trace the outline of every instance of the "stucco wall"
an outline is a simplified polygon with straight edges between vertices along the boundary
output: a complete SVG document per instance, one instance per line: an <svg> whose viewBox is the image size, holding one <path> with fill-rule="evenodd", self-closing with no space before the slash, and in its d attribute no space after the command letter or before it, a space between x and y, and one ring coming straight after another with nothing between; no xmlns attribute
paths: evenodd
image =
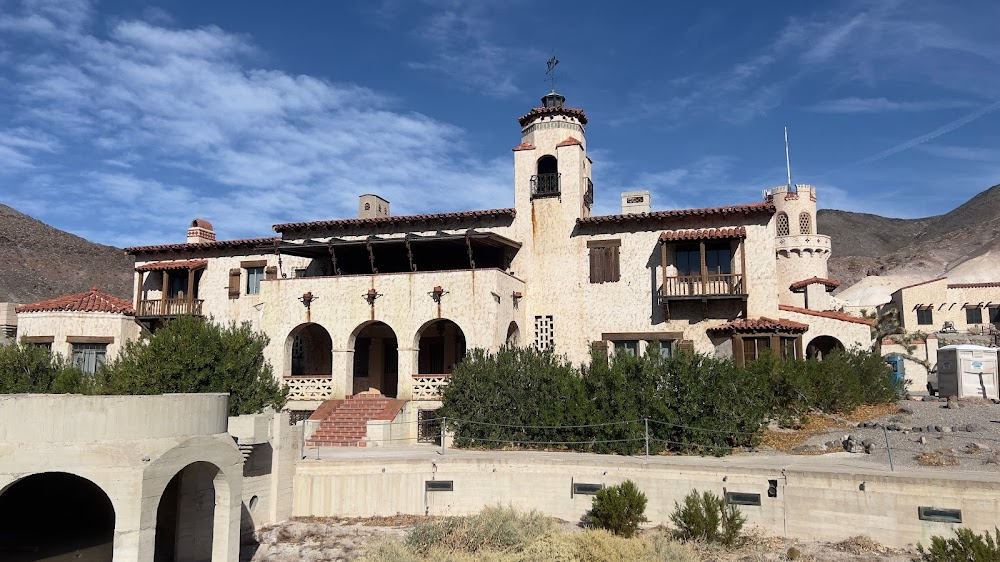
<svg viewBox="0 0 1000 562"><path fill-rule="evenodd" d="M866 350L871 348L872 341L871 336L871 330L869 325L802 313L782 310L781 317L793 321L808 324L810 329L802 335L803 350L816 338L822 336L832 336L842 343L845 349L849 350L856 346Z"/></svg>
<svg viewBox="0 0 1000 562"><path fill-rule="evenodd" d="M72 357L72 343L67 341L67 337L109 337L115 340L107 345L106 357L109 361L116 358L125 342L138 338L142 330L133 317L115 313L99 312L60 312L24 312L18 315L18 337L53 337L51 350L66 357Z"/></svg>
<svg viewBox="0 0 1000 562"><path fill-rule="evenodd" d="M915 286L905 287L893 293L892 300L894 304L900 311L900 315L904 328L910 332L920 331L927 332L940 330L946 321L952 321L957 331L978 333L990 327L990 307L1000 307L1000 287L949 287L946 279L941 279ZM918 324L916 306L931 306L933 323L924 325ZM981 309L982 324L968 324L966 305Z"/></svg>

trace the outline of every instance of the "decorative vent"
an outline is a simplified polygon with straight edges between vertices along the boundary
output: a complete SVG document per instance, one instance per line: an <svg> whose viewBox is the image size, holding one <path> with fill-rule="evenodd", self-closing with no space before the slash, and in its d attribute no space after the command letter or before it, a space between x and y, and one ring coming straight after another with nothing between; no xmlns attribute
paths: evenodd
<svg viewBox="0 0 1000 562"><path fill-rule="evenodd" d="M802 212L799 217L799 224L800 234L812 234L811 224L811 220L810 215L806 212Z"/></svg>
<svg viewBox="0 0 1000 562"><path fill-rule="evenodd" d="M726 492L726 500L728 504L734 505L761 506L761 495L759 494L733 492Z"/></svg>
<svg viewBox="0 0 1000 562"><path fill-rule="evenodd" d="M453 481L425 481L425 491L429 492L446 491L454 491Z"/></svg>
<svg viewBox="0 0 1000 562"><path fill-rule="evenodd" d="M548 315L546 316L535 316L535 347L541 351L554 350L554 323L553 316Z"/></svg>
<svg viewBox="0 0 1000 562"><path fill-rule="evenodd" d="M788 236L790 232L789 222L787 214L782 212L777 215L777 236Z"/></svg>
<svg viewBox="0 0 1000 562"><path fill-rule="evenodd" d="M572 485L571 497L577 495L596 495L598 491L604 488L604 484L582 483L574 483Z"/></svg>
<svg viewBox="0 0 1000 562"><path fill-rule="evenodd" d="M951 523L962 523L962 513L960 509L952 509L920 506L918 509L918 516L920 520L936 522Z"/></svg>

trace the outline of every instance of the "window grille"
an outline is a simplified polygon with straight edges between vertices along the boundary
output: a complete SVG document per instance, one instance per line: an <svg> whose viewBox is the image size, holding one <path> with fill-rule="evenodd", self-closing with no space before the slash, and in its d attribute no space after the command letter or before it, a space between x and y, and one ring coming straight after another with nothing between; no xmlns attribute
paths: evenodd
<svg viewBox="0 0 1000 562"><path fill-rule="evenodd" d="M255 295L260 293L260 283L264 278L264 267L246 267L247 273L246 294L251 295Z"/></svg>
<svg viewBox="0 0 1000 562"><path fill-rule="evenodd" d="M790 232L789 222L787 214L782 212L777 215L777 236L788 236Z"/></svg>
<svg viewBox="0 0 1000 562"><path fill-rule="evenodd" d="M106 363L106 344L94 344L80 343L78 344L72 344L73 358L73 364L81 369L84 373L96 373L99 367Z"/></svg>
<svg viewBox="0 0 1000 562"><path fill-rule="evenodd" d="M810 215L806 212L802 212L799 217L799 224L800 234L812 234L811 223L811 219Z"/></svg>
<svg viewBox="0 0 1000 562"><path fill-rule="evenodd" d="M541 351L554 350L554 325L553 316L548 315L546 316L535 316L535 347Z"/></svg>

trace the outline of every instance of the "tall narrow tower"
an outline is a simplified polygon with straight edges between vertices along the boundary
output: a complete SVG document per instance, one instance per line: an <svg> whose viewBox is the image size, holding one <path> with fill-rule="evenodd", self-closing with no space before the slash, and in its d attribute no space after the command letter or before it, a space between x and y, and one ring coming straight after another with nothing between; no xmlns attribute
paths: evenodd
<svg viewBox="0 0 1000 562"><path fill-rule="evenodd" d="M779 303L821 310L828 309L829 300L824 295L815 292L820 289L824 292L828 286L805 288L794 293L790 288L792 284L815 278L827 279L828 273L828 260L831 254L831 240L829 236L818 234L816 224L816 187L808 185L789 186L785 185L765 191L765 198L775 205L776 211L774 220L775 232L776 269L778 284Z"/></svg>

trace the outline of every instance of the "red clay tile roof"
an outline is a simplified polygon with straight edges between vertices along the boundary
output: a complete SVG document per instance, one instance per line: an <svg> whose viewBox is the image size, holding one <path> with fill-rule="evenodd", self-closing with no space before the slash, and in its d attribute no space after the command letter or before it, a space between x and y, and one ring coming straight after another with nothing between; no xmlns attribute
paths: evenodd
<svg viewBox="0 0 1000 562"><path fill-rule="evenodd" d="M537 148L535 146L531 144L526 142L523 142L512 149L514 151L533 150Z"/></svg>
<svg viewBox="0 0 1000 562"><path fill-rule="evenodd" d="M941 277L921 282L899 288L897 291L914 287L940 281L948 279L945 275L944 277Z"/></svg>
<svg viewBox="0 0 1000 562"><path fill-rule="evenodd" d="M40 302L16 307L16 313L63 311L90 312L105 312L121 314L129 316L135 315L131 302L98 291L95 286L91 291L64 296Z"/></svg>
<svg viewBox="0 0 1000 562"><path fill-rule="evenodd" d="M740 319L707 329L708 332L756 333L767 332L804 333L810 327L806 324L783 319L775 320L764 317L757 319Z"/></svg>
<svg viewBox="0 0 1000 562"><path fill-rule="evenodd" d="M557 148L567 146L582 145L581 141L571 136L556 145Z"/></svg>
<svg viewBox="0 0 1000 562"><path fill-rule="evenodd" d="M124 249L125 253L133 255L144 253L154 253L178 251L194 251L220 249L243 248L251 248L263 245L272 244L281 239L273 237L267 238L256 238L219 241L196 243L184 243L144 246L129 247Z"/></svg>
<svg viewBox="0 0 1000 562"><path fill-rule="evenodd" d="M565 107L560 106L558 107L537 107L532 109L526 114L517 119L522 127L535 118L544 115L564 115L576 118L585 126L588 122L587 117L582 109Z"/></svg>
<svg viewBox="0 0 1000 562"><path fill-rule="evenodd" d="M667 231L661 233L659 237L660 241L664 242L671 241L694 240L746 238L746 231L745 227L738 227L736 228L708 229L686 229Z"/></svg>
<svg viewBox="0 0 1000 562"><path fill-rule="evenodd" d="M141 272L150 271L178 270L195 269L199 269L207 266L207 260L185 260L181 261L175 261L155 262L138 266L134 269Z"/></svg>
<svg viewBox="0 0 1000 562"><path fill-rule="evenodd" d="M835 311L819 311L784 305L779 305L779 310L832 319L861 324L870 325L874 325L872 320L851 315L846 313Z"/></svg>
<svg viewBox="0 0 1000 562"><path fill-rule="evenodd" d="M989 288L1000 287L1000 282L982 282L978 283L971 283L949 284L948 283L947 288Z"/></svg>
<svg viewBox="0 0 1000 562"><path fill-rule="evenodd" d="M607 215L595 216L577 219L578 224L620 223L665 218L695 216L701 217L715 215L726 216L732 214L740 214L747 215L757 213L773 213L775 209L773 203L764 202L741 205L693 209L680 209L657 211L646 213Z"/></svg>
<svg viewBox="0 0 1000 562"><path fill-rule="evenodd" d="M514 218L516 212L512 207L503 209L494 209L433 214L366 218L362 219L346 219L306 222L279 224L273 226L273 230L280 233L305 229L364 226L391 226L417 223L473 220L485 218L504 217Z"/></svg>
<svg viewBox="0 0 1000 562"><path fill-rule="evenodd" d="M803 290L809 285L816 283L822 284L826 286L826 290L830 292L839 287L841 283L835 280L824 278L818 278L820 277L814 277L792 283L789 288L792 292L800 292Z"/></svg>

